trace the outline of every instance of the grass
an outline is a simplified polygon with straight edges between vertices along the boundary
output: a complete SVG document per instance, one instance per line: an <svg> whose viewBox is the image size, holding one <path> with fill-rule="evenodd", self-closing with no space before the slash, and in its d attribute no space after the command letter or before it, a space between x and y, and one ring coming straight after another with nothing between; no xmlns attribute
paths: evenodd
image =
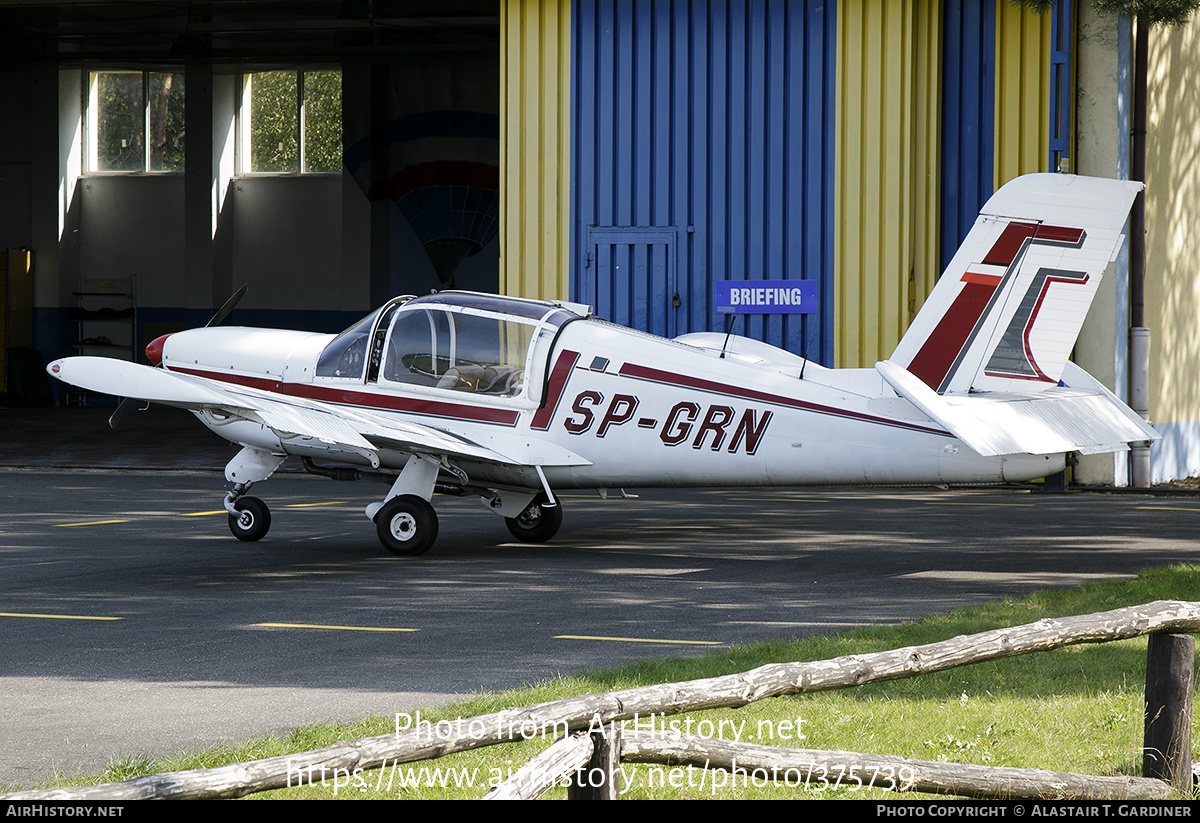
<svg viewBox="0 0 1200 823"><path fill-rule="evenodd" d="M740 729L742 741L800 748L846 750L937 760L1109 775L1140 774L1146 638L1070 648L859 688L761 701L742 708L656 718L656 724L710 721L714 728ZM871 627L829 636L755 643L700 657L650 660L497 694L482 694L446 707L421 710L421 716L434 722L588 693L740 672L771 662L817 660L926 643L1041 619L1108 610L1163 599L1200 601L1200 566L1184 565L1144 572L1134 580L1109 581L931 616L909 625ZM351 775L322 784L261 793L258 798L479 798L492 783L514 771L549 744L549 739L535 738L424 762ZM210 766L313 750L341 740L394 732L396 717L367 719L352 725L310 725L283 736L163 758L124 758L97 775L54 775L42 787L104 783L149 774ZM737 780L722 772L702 774L664 767L626 765L623 798L873 798L895 796L882 791L847 787L759 786L750 775ZM554 789L548 797L565 797L564 789Z"/></svg>

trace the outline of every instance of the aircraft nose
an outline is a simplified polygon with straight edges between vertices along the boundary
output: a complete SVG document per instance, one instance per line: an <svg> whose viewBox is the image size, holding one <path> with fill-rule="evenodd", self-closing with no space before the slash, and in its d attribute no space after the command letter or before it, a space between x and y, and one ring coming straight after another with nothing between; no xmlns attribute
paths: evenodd
<svg viewBox="0 0 1200 823"><path fill-rule="evenodd" d="M164 345L170 334L164 334L155 339L146 346L145 354L149 362L156 367L161 365Z"/></svg>

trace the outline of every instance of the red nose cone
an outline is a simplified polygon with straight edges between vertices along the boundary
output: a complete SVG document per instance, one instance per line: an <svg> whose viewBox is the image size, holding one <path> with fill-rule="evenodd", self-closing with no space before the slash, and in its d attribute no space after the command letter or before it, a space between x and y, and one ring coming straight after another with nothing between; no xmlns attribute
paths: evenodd
<svg viewBox="0 0 1200 823"><path fill-rule="evenodd" d="M157 366L161 365L163 354L163 348L166 341L170 334L165 334L152 341L145 349L145 354L148 360L152 365Z"/></svg>

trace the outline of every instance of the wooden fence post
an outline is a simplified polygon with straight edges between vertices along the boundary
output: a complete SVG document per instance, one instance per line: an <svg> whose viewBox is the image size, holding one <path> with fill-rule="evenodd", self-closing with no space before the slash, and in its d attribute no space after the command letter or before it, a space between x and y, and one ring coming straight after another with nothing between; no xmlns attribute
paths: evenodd
<svg viewBox="0 0 1200 823"><path fill-rule="evenodd" d="M1191 635L1156 633L1148 635L1148 644L1145 698L1146 703L1144 745L1143 775L1167 781L1189 796L1192 792L1191 731L1193 669L1194 665L1194 639Z"/></svg>
<svg viewBox="0 0 1200 823"><path fill-rule="evenodd" d="M615 722L607 724L602 731L592 733L593 743L593 755L589 761L572 779L568 789L568 800L620 800L620 782L621 724Z"/></svg>

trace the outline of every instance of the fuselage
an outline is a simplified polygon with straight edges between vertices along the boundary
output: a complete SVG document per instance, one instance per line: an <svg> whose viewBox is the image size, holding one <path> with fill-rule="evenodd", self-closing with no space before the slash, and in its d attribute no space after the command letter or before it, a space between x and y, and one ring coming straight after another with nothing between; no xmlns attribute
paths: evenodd
<svg viewBox="0 0 1200 823"><path fill-rule="evenodd" d="M668 340L588 317L574 307L490 297L442 295L386 306L339 336L262 329L210 328L175 334L165 343L163 364L167 369L284 396L314 400L337 409L416 421L511 456L511 461L454 460L474 484L533 489L540 485L533 465L540 465L554 488L668 486L955 483L1029 480L1062 469L1063 455L981 457L888 388L874 369L830 370L755 341L707 334ZM310 438L283 438L256 422L201 411L197 417L224 438L265 451L329 458L328 448ZM401 469L408 452L381 449L382 466ZM336 455L339 462L363 462L355 454Z"/></svg>

